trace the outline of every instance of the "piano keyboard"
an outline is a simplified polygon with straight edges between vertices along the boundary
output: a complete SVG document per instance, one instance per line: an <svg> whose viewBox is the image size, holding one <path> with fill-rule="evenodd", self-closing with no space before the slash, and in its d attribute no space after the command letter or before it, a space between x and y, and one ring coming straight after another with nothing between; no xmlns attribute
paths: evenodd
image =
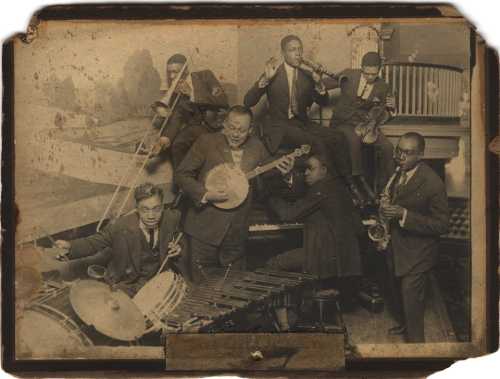
<svg viewBox="0 0 500 379"><path fill-rule="evenodd" d="M303 228L305 224L299 223L285 223L283 224L254 224L249 226L249 232L263 232L272 231L293 230L298 230Z"/></svg>

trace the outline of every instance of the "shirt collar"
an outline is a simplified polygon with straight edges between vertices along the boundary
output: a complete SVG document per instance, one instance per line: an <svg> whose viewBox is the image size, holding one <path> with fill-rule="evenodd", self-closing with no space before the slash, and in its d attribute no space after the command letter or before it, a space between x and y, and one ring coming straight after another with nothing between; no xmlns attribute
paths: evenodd
<svg viewBox="0 0 500 379"><path fill-rule="evenodd" d="M406 183L414 176L416 172L420 165L420 163L418 163L413 169L406 171Z"/></svg>
<svg viewBox="0 0 500 379"><path fill-rule="evenodd" d="M140 219L139 221L139 226L140 228L144 233L149 235L149 230L150 230ZM158 224L153 230L155 231L158 230Z"/></svg>
<svg viewBox="0 0 500 379"><path fill-rule="evenodd" d="M293 74L296 69L296 68L290 65L285 61L284 64L285 69L288 74Z"/></svg>

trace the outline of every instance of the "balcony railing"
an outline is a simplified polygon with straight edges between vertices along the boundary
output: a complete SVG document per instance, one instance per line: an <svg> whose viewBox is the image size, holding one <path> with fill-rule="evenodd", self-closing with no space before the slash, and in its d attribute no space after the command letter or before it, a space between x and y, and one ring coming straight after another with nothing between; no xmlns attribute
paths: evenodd
<svg viewBox="0 0 500 379"><path fill-rule="evenodd" d="M407 63L386 63L382 70L382 77L389 84L396 99L396 105L397 109L396 116L411 117L433 117L454 118L459 117L459 104L463 91L463 69L450 66L418 63Z"/></svg>

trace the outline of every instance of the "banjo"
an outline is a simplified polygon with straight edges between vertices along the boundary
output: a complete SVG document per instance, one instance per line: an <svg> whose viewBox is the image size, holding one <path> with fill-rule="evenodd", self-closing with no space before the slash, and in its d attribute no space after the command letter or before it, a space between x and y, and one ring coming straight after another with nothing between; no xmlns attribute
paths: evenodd
<svg viewBox="0 0 500 379"><path fill-rule="evenodd" d="M309 145L302 145L300 148L296 149L291 153L283 156L278 159L245 173L238 167L233 164L226 163L218 165L210 170L207 175L205 181L205 188L209 190L226 192L228 199L223 201L211 203L216 207L222 209L232 209L237 207L244 202L248 195L249 189L249 180L254 178L276 167L282 162L289 158L296 158L308 154L311 149Z"/></svg>

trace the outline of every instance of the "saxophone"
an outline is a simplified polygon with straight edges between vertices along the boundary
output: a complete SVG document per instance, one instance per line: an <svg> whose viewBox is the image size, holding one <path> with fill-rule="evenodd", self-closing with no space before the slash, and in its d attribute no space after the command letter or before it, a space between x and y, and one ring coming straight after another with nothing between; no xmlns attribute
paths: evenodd
<svg viewBox="0 0 500 379"><path fill-rule="evenodd" d="M368 228L368 235L371 240L376 243L376 248L378 251L382 251L386 250L390 241L391 235L390 236L389 220L386 220L380 213L372 218L372 224ZM380 195L379 202L380 206L391 205L391 188L393 187L393 183L396 179L401 168L398 166L395 171L395 173L385 187L383 191Z"/></svg>

